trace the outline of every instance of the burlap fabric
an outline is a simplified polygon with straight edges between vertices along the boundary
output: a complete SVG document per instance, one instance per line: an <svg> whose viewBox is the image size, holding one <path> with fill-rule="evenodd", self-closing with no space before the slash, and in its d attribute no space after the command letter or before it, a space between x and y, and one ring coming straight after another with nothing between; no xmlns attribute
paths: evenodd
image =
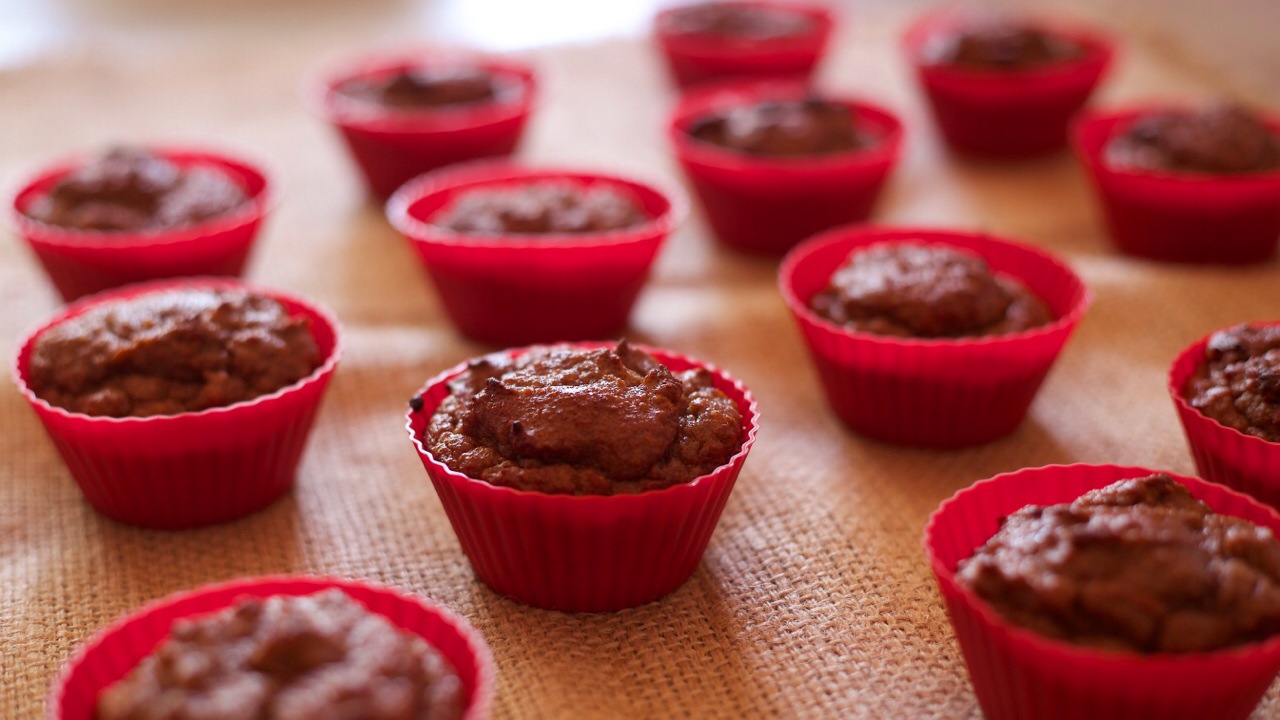
<svg viewBox="0 0 1280 720"><path fill-rule="evenodd" d="M494 714L503 718L677 717L972 718L980 716L919 543L924 520L942 499L977 479L1018 467L1071 462L1112 462L1194 471L1163 383L1168 363L1183 345L1213 328L1242 320L1280 317L1279 267L1234 270L1162 266L1118 257L1109 250L1081 172L1068 154L1016 167L962 162L944 155L895 43L902 11L860 14L844 25L823 74L829 85L865 94L901 112L907 124L906 153L879 211L880 221L980 228L1024 239L1066 256L1097 296L1021 428L1008 439L964 452L920 452L868 442L844 430L828 411L800 340L775 288L773 264L718 251L698 213L669 240L635 312L630 336L716 362L750 385L762 409L762 430L703 562L688 583L665 600L624 612L584 617L530 609L494 595L474 578L402 428L405 400L429 375L486 349L462 340L450 328L407 246L367 201L337 141L296 99L298 77L326 56L420 33L393 3L375 3L361 20L339 17L299 24L283 12L166 34L141 21L133 35L107 34L0 71L0 180L10 184L48 157L121 139L201 140L258 154L273 166L286 191L249 268L251 279L309 295L333 308L344 324L348 344L290 496L260 514L226 526L178 534L135 530L101 518L85 504L40 426L10 382L0 389L0 717L38 718L50 680L77 644L109 620L170 592L232 577L270 573L320 573L374 579L441 601L470 618L489 639L500 673ZM541 101L522 153L530 160L620 168L677 178L660 127L672 93L647 42L622 40L531 53L543 80ZM1227 90L1230 84L1161 48L1131 37L1102 101ZM57 306L55 295L20 242L9 236L0 245L0 336L7 359L22 332ZM1273 691L1257 716L1274 717L1280 706Z"/></svg>

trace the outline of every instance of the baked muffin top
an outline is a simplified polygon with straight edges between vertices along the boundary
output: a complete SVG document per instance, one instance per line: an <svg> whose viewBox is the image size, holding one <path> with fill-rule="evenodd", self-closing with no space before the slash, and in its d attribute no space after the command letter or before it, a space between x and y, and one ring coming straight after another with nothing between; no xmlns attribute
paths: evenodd
<svg viewBox="0 0 1280 720"><path fill-rule="evenodd" d="M1157 112L1140 117L1108 141L1104 149L1104 161L1114 167L1225 174L1254 172L1280 169L1280 138L1247 108L1227 103L1217 103L1195 110Z"/></svg>
<svg viewBox="0 0 1280 720"><path fill-rule="evenodd" d="M339 85L335 90L341 95L392 109L407 110L440 108L465 105L498 99L506 95L505 89L490 72L478 67L464 66L429 68L408 68L383 76L351 79Z"/></svg>
<svg viewBox="0 0 1280 720"><path fill-rule="evenodd" d="M555 180L543 180L510 187L472 189L461 192L447 205L429 219L430 224L462 234L498 235L507 234L547 234L600 232L623 229L644 223L649 219L635 201L620 190L606 183L585 184Z"/></svg>
<svg viewBox="0 0 1280 720"><path fill-rule="evenodd" d="M751 40L770 40L800 35L813 31L814 23L805 13L784 8L755 6L731 3L709 2L682 7L664 16L662 29L673 34L697 34L718 36L730 39Z"/></svg>
<svg viewBox="0 0 1280 720"><path fill-rule="evenodd" d="M927 44L924 58L931 63L992 70L1020 70L1031 69L1076 58L1084 54L1084 48L1074 40L1051 32L1023 19L999 16L974 20L950 32L940 33Z"/></svg>
<svg viewBox="0 0 1280 720"><path fill-rule="evenodd" d="M1205 346L1203 361L1188 379L1181 392L1191 406L1229 428L1273 442L1280 442L1280 326L1252 326L1243 324L1213 333Z"/></svg>
<svg viewBox="0 0 1280 720"><path fill-rule="evenodd" d="M817 98L792 100L768 100L723 109L696 120L689 127L688 134L693 138L725 148L753 155L776 157L797 157L830 154L860 149L875 144L875 138L861 131L852 110L846 105Z"/></svg>

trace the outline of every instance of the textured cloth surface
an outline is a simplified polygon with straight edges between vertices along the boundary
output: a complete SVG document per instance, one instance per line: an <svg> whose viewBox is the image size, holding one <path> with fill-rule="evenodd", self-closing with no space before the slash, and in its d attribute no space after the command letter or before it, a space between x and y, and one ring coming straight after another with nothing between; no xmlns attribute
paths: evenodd
<svg viewBox="0 0 1280 720"><path fill-rule="evenodd" d="M620 613L580 616L530 609L494 595L474 578L402 427L406 399L431 375L487 348L464 341L452 330L405 243L367 200L335 136L297 100L297 79L327 56L408 38L414 28L386 21L229 23L138 46L107 36L0 69L0 183L8 187L48 158L121 140L200 140L264 157L283 186L282 202L269 220L247 274L253 280L305 294L331 307L345 325L347 345L290 495L261 513L225 526L174 534L121 527L91 511L12 382L0 391L0 717L39 718L48 685L73 648L108 621L168 593L238 576L302 572L373 579L437 600L467 616L489 639L500 672L494 712L499 718L629 717L976 718L980 715L920 545L922 525L940 501L973 481L1003 471L1052 463L1109 462L1195 472L1164 385L1168 364L1179 349L1210 330L1246 320L1280 318L1280 265L1235 269L1167 266L1121 258L1110 251L1082 173L1068 153L1017 166L961 161L945 154L897 46L901 10L859 13L843 24L820 78L825 85L865 95L902 113L907 127L906 151L877 212L879 222L982 229L1026 240L1064 256L1088 282L1096 298L1021 427L1007 439L961 452L925 452L882 445L852 435L829 413L798 334L775 288L775 264L718 250L698 212L669 239L634 312L628 337L713 361L746 382L761 403L762 431L700 567L686 584L663 601ZM543 77L540 101L520 155L527 160L636 171L680 181L661 128L674 94L650 45L635 38L525 53ZM1100 98L1103 103L1231 90L1228 80L1199 69L1170 49L1132 36ZM0 349L10 358L22 333L57 307L56 295L18 239L0 239ZM1273 688L1256 717L1277 717L1280 703Z"/></svg>

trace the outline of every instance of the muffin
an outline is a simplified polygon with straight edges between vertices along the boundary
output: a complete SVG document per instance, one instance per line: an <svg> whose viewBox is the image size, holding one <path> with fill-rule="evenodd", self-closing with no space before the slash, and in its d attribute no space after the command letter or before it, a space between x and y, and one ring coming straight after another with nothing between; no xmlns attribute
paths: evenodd
<svg viewBox="0 0 1280 720"><path fill-rule="evenodd" d="M289 489L321 397L341 352L337 323L327 311L292 296L227 279L200 278L132 286L74 302L21 341L13 367L19 387L48 432L73 477L94 509L121 522L149 527L177 529L228 521L267 506Z"/></svg>
<svg viewBox="0 0 1280 720"><path fill-rule="evenodd" d="M1122 253L1154 260L1183 263L1250 264L1272 260L1280 237L1280 120L1265 114L1218 102L1195 106L1143 105L1119 110L1086 112L1072 123L1072 144L1092 183L1112 241Z"/></svg>
<svg viewBox="0 0 1280 720"><path fill-rule="evenodd" d="M258 166L229 156L191 149L123 146L98 155L55 164L27 181L13 198L8 219L11 229L28 243L62 297L69 301L81 296L133 282L185 276L221 275L236 276L242 273L258 229L272 199L267 177Z"/></svg>
<svg viewBox="0 0 1280 720"><path fill-rule="evenodd" d="M753 79L792 77L803 80L810 76L824 51L833 23L830 12L822 5L772 1L738 1L708 2L669 8L658 13L654 22L654 38L674 79L681 89L714 80Z"/></svg>
<svg viewBox="0 0 1280 720"><path fill-rule="evenodd" d="M675 189L615 174L551 168L531 168L505 163L481 163L434 172L406 185L387 203L387 219L412 244L453 325L466 337L497 346L534 342L551 342L607 336L622 330L664 238L684 219L686 204Z"/></svg>
<svg viewBox="0 0 1280 720"><path fill-rule="evenodd" d="M305 95L313 109L339 132L374 198L385 199L410 179L449 164L510 155L517 146L532 108L536 86L532 68L511 59L412 50L395 53L371 55L343 62L307 82Z"/></svg>
<svg viewBox="0 0 1280 720"><path fill-rule="evenodd" d="M1110 41L1092 29L1028 16L983 14L954 8L930 11L910 26L902 41L928 99L936 122L947 144L955 151L991 158L1021 159L1056 152L1066 145L1068 124L1072 116L1084 105L1110 64L1113 49Z"/></svg>
<svg viewBox="0 0 1280 720"><path fill-rule="evenodd" d="M970 232L907 228L871 228L848 226L821 234L797 246L782 260L778 280L783 297L805 340L832 410L851 430L878 440L919 447L956 448L989 442L1012 432L1023 419L1038 389L1089 302L1089 293L1077 275L1060 260L1023 244Z"/></svg>
<svg viewBox="0 0 1280 720"><path fill-rule="evenodd" d="M925 526L924 545L983 714L992 720L1119 720L1136 717L1246 720L1280 671L1280 637L1273 632L1280 566L1274 533L1280 530L1280 515L1246 496L1202 480L1139 467L1068 465L1018 470L974 483L941 504Z"/></svg>
<svg viewBox="0 0 1280 720"><path fill-rule="evenodd" d="M496 671L484 640L466 620L420 597L368 583L329 578L284 576L233 580L171 595L121 618L82 645L68 661L53 686L46 709L49 720L104 720L117 717L214 718L246 717L299 718L331 717L322 707L342 717L397 718L460 718L472 720L488 717Z"/></svg>
<svg viewBox="0 0 1280 720"><path fill-rule="evenodd" d="M626 344L583 343L570 346L535 346L487 356L455 367L431 380L412 400L406 427L477 577L498 593L537 607L578 612L618 610L656 600L681 586L698 564L755 436L758 412L748 391L719 369L669 352Z"/></svg>
<svg viewBox="0 0 1280 720"><path fill-rule="evenodd" d="M809 235L838 225L867 219L897 158L902 140L902 125L889 111L856 99L819 94L798 83L752 83L725 84L683 95L669 119L667 137L705 212L718 241L734 250L763 255L779 256Z"/></svg>

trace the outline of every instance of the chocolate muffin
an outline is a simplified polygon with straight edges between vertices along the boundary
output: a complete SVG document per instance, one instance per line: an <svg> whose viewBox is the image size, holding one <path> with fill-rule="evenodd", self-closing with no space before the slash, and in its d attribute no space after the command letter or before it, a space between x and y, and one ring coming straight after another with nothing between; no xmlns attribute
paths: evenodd
<svg viewBox="0 0 1280 720"><path fill-rule="evenodd" d="M695 34L721 36L727 39L738 39L752 41L771 40L802 35L815 29L813 21L803 13L780 8L712 2L688 6L673 12L664 17L665 26L662 30L675 34Z"/></svg>
<svg viewBox="0 0 1280 720"><path fill-rule="evenodd" d="M1182 394L1191 406L1225 426L1273 442L1280 442L1280 326L1251 326L1244 324L1212 333L1205 347L1203 364L1197 367L1182 390Z"/></svg>
<svg viewBox="0 0 1280 720"><path fill-rule="evenodd" d="M621 342L614 348L583 349L565 345L538 347L512 359L502 352L478 359L449 383L450 395L443 400L424 429L422 443L433 456L456 472L497 485L547 493L606 495L643 492L693 480L726 463L741 446L741 416L732 400L715 386L711 374L701 369L674 373L650 355Z"/></svg>
<svg viewBox="0 0 1280 720"><path fill-rule="evenodd" d="M823 318L856 331L904 337L927 338L971 337L1013 333L1046 324L1053 319L1045 304L1017 280L992 271L979 255L947 246L906 243L877 244L853 252L833 274L827 286L814 295L809 304L812 310Z"/></svg>
<svg viewBox="0 0 1280 720"><path fill-rule="evenodd" d="M1104 160L1113 167L1225 174L1280 170L1280 138L1247 109L1236 105L1220 103L1197 110L1161 112L1140 117L1109 141L1104 150Z"/></svg>
<svg viewBox="0 0 1280 720"><path fill-rule="evenodd" d="M117 148L60 179L47 194L36 197L25 210L25 214L40 222L79 230L114 231L158 230L197 223L223 215L243 205L249 198L245 191L223 172L212 166L198 165L183 166L141 148Z"/></svg>
<svg viewBox="0 0 1280 720"><path fill-rule="evenodd" d="M1007 516L994 536L958 565L956 577L1009 621L1043 635L1082 645L1147 653L1205 652L1260 640L1280 631L1280 544L1271 531L1240 518L1217 514L1164 473L1142 478L1127 479L1087 493L1070 503L1047 506L1029 505Z"/></svg>
<svg viewBox="0 0 1280 720"><path fill-rule="evenodd" d="M940 34L929 42L924 51L926 61L936 64L947 64L970 68L1006 71L1032 69L1075 58L1084 54L1084 48L1072 39L1054 34L1025 21L1013 18L990 18L970 23L951 33Z"/></svg>
<svg viewBox="0 0 1280 720"><path fill-rule="evenodd" d="M477 103L498 99L506 94L505 89L490 72L477 67L458 66L433 68L408 68L385 76L350 79L335 88L338 93L349 98L377 104L386 108L407 110L439 108Z"/></svg>
<svg viewBox="0 0 1280 720"><path fill-rule="evenodd" d="M36 338L29 358L28 381L33 393L53 405L77 413L111 417L169 415L229 405L276 391L309 375L320 363L319 351L305 319L292 317L278 301L244 291L203 288L175 288L104 303L46 329Z"/></svg>
<svg viewBox="0 0 1280 720"><path fill-rule="evenodd" d="M463 192L430 219L430 224L462 234L496 235L515 234L589 233L624 229L641 224L649 219L634 200L607 184L584 185L562 181L536 181L516 187L474 189Z"/></svg>
<svg viewBox="0 0 1280 720"><path fill-rule="evenodd" d="M754 155L777 157L794 157L820 155L857 150L874 144L875 139L858 128L854 112L846 105L816 98L797 100L768 100L748 105L727 108L695 121L688 130L690 136L721 147Z"/></svg>
<svg viewBox="0 0 1280 720"><path fill-rule="evenodd" d="M275 720L310 720L314 718L376 718L380 720L457 720L466 706L465 690L455 670L438 651L419 637L396 628L385 618L368 611L336 588L307 596L248 597L220 612L175 621L168 637L123 679L105 689L97 699L97 720L212 720L216 718L271 718Z"/></svg>

